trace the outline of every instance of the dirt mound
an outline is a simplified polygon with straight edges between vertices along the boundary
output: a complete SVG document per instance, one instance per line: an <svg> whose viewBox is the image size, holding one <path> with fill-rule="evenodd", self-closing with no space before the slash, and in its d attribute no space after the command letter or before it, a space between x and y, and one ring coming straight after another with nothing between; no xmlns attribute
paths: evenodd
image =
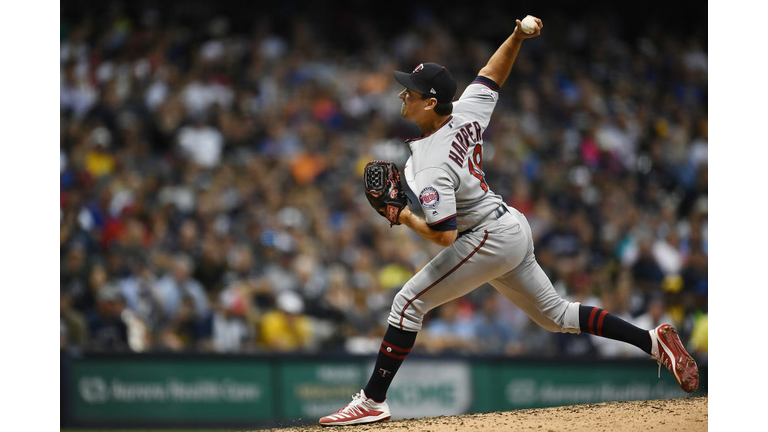
<svg viewBox="0 0 768 432"><path fill-rule="evenodd" d="M271 432L315 431L334 432L370 432L374 431L425 432L472 431L476 430L501 431L576 432L610 431L615 432L635 432L641 430L695 432L708 430L708 397L702 397L679 399L642 401L614 402L534 409L413 419L403 419L376 424L353 427L322 427L318 425L311 426L270 429Z"/></svg>

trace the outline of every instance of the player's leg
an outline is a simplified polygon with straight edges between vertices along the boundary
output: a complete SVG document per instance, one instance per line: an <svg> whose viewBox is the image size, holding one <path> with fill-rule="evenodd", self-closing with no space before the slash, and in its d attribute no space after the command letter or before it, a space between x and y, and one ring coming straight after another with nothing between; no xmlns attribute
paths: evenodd
<svg viewBox="0 0 768 432"><path fill-rule="evenodd" d="M585 332L633 344L651 355L651 340L648 331L639 328L601 309L582 305L577 302L569 302L558 295L545 273L531 255L516 269L489 283L530 317L534 322L552 332L578 333Z"/></svg>
<svg viewBox="0 0 768 432"><path fill-rule="evenodd" d="M389 418L390 414L385 400L388 389L401 365L413 347L425 314L433 308L464 295L491 279L500 275L517 265L525 254L521 251L517 262L510 262L511 257L498 253L503 244L503 236L481 232L463 236L439 254L406 283L394 299L388 320L389 325L381 345L373 371L367 384L348 406L338 412L320 419L322 425L364 424Z"/></svg>
<svg viewBox="0 0 768 432"><path fill-rule="evenodd" d="M698 369L694 359L687 353L673 327L667 323L651 330L641 329L599 308L566 301L556 294L547 276L534 260L524 262L521 267L489 283L522 310L535 322L550 331L575 333L584 332L629 343L643 350L666 367L673 375L683 390L690 393L697 389L699 378Z"/></svg>
<svg viewBox="0 0 768 432"><path fill-rule="evenodd" d="M524 255L520 253L517 261L509 262L510 257L505 257L498 253L498 248L503 245L503 236L495 233L480 232L464 236L442 251L410 280L406 284L395 297L388 320L389 326L381 346L373 373L365 389L365 393L376 400L382 401L400 365L415 343L417 332L421 329L424 316L429 311L449 301L463 296L492 278L504 273L509 269L517 265Z"/></svg>
<svg viewBox="0 0 768 432"><path fill-rule="evenodd" d="M529 247L527 255L518 267L506 274L490 282L495 288L533 319L536 323L553 332L567 332L574 333L587 332L597 336L618 340L635 345L665 365L671 371L682 388L687 392L693 392L698 385L698 370L695 362L685 350L676 334L676 330L667 324L652 330L641 329L599 308L581 305L577 302L569 302L558 295L547 276L535 260L532 237L529 224L522 214L514 210L512 214L520 220L523 234L529 239Z"/></svg>

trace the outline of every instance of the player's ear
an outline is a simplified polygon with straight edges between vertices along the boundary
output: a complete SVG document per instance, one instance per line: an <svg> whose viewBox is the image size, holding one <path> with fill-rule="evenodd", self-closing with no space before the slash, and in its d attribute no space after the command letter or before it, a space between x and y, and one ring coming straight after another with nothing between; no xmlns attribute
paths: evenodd
<svg viewBox="0 0 768 432"><path fill-rule="evenodd" d="M424 109L427 110L434 110L434 109L437 104L437 99L435 98L429 98L426 105Z"/></svg>

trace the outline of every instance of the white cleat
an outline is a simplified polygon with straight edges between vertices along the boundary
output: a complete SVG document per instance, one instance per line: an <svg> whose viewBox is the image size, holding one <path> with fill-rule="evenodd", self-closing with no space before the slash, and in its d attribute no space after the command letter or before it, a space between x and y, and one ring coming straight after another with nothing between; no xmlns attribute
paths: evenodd
<svg viewBox="0 0 768 432"><path fill-rule="evenodd" d="M389 408L386 401L379 403L366 396L362 389L358 394L354 395L352 401L343 408L333 414L320 418L319 423L324 426L336 426L347 425L366 424L389 420L391 416Z"/></svg>

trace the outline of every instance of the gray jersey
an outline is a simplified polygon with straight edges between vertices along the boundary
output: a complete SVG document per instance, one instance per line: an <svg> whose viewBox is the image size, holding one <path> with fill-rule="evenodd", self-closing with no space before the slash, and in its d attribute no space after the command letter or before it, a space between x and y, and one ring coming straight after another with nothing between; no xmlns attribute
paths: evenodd
<svg viewBox="0 0 768 432"><path fill-rule="evenodd" d="M464 295L487 282L514 303L540 325L552 331L579 333L579 303L566 301L557 294L548 278L535 259L531 230L525 216L515 209L504 205L501 198L488 187L482 169L482 138L498 99L498 86L488 78L478 77L454 104L453 115L430 135L407 141L412 153L405 166L404 173L409 186L418 197L428 225L433 229L444 231L456 229L460 232L472 229L468 234L459 237L422 268L398 293L393 303L388 322L400 330L420 331L424 314L435 307Z"/></svg>
<svg viewBox="0 0 768 432"><path fill-rule="evenodd" d="M491 85L486 84L479 78L468 86L458 101L454 102L453 114L438 129L429 135L406 141L411 151L411 155L404 167L405 178L410 188L418 198L428 225L434 229L444 231L456 228L460 232L474 227L479 222L502 204L502 198L493 192L486 183L482 169L482 137L498 100L498 91Z"/></svg>

